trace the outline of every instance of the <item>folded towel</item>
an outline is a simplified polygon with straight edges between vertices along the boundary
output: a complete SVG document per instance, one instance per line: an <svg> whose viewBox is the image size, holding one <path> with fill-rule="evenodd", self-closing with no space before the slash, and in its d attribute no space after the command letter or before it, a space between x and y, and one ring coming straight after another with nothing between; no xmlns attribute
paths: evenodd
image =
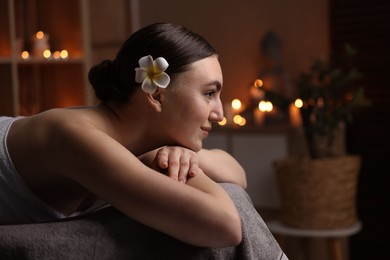
<svg viewBox="0 0 390 260"><path fill-rule="evenodd" d="M239 186L234 184L222 183L221 186L229 193L235 204L242 220L243 236L242 242L237 247L215 248L196 247L182 242L160 232L152 229L129 218L114 208L109 207L91 214L56 222L31 224L9 225L0 225L0 259L30 259L43 260L56 259L89 260L154 259L219 259L223 260L232 259L257 259L264 260L273 259L278 260L287 258L284 254L262 219L255 209L246 191Z"/></svg>

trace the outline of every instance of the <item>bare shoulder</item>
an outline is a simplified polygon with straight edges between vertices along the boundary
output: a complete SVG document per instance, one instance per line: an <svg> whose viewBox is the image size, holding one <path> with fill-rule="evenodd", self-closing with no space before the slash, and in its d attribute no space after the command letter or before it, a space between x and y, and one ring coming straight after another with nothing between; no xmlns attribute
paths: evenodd
<svg viewBox="0 0 390 260"><path fill-rule="evenodd" d="M38 114L22 118L16 121L12 127L12 132L19 137L23 137L28 132L30 136L33 134L35 138L42 138L47 137L47 134L55 134L54 130L61 128L69 127L73 125L77 125L80 127L87 127L92 123L88 120L84 120L86 119L85 112L81 110L76 111L69 109L51 109Z"/></svg>
<svg viewBox="0 0 390 260"><path fill-rule="evenodd" d="M111 160L116 156L123 154L127 156L132 156L131 152L126 149L108 134L104 130L106 122L100 117L88 112L88 110L54 110L42 115L43 118L37 120L37 124L41 124L45 125L44 136L44 142L51 148L47 150L51 153L53 161L57 164L64 164L62 174L68 175L74 173L96 171L100 169L96 167L101 162L106 162Z"/></svg>
<svg viewBox="0 0 390 260"><path fill-rule="evenodd" d="M79 172L84 165L87 165L87 160L81 161L81 158L88 158L89 155L91 161L100 159L104 153L114 152L100 148L103 142L107 145L117 143L95 125L99 117L91 117L87 110L59 109L54 109L39 114L16 121L10 132L8 140L8 144L12 159L17 165L18 170L22 172L28 172L35 175L48 173L52 175L68 175ZM118 144L115 149L120 149Z"/></svg>

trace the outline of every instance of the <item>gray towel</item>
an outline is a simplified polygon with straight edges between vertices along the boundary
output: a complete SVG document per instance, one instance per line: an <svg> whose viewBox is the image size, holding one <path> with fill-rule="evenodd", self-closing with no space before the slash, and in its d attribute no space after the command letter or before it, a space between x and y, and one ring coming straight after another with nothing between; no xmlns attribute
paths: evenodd
<svg viewBox="0 0 390 260"><path fill-rule="evenodd" d="M208 248L192 246L152 229L132 220L113 208L107 208L88 215L56 222L31 224L7 225L0 225L0 259L33 259L39 260L54 259L89 260L154 259L219 259L223 260L232 259L250 259L271 260L287 259L278 244L253 206L248 194L239 185L223 183L221 185L231 196L239 212L242 221L243 235L242 242L237 247L215 248Z"/></svg>

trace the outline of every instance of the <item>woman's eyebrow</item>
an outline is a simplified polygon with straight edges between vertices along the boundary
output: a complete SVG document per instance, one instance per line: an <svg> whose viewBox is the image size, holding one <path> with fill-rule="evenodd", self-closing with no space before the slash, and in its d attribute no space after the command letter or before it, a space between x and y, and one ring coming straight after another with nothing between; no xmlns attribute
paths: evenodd
<svg viewBox="0 0 390 260"><path fill-rule="evenodd" d="M220 81L216 80L215 81L211 81L211 82L205 84L205 86L216 86L218 92L219 91L222 89L222 85Z"/></svg>

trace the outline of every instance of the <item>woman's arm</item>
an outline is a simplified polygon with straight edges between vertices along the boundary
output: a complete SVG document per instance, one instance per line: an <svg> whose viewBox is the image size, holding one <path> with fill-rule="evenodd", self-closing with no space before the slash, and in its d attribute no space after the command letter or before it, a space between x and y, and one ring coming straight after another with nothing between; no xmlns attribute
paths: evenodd
<svg viewBox="0 0 390 260"><path fill-rule="evenodd" d="M157 171L165 174L171 178L182 183L186 183L187 179L195 176L199 169L198 164L198 155L193 151L183 147L175 146L165 146L142 155L138 157L144 164L153 169Z"/></svg>
<svg viewBox="0 0 390 260"><path fill-rule="evenodd" d="M219 149L213 149L211 150L203 149L198 152L199 160L199 167L212 179L217 182L226 182L235 183L246 189L247 185L246 176L245 172L243 168L236 159L232 157L229 153Z"/></svg>
<svg viewBox="0 0 390 260"><path fill-rule="evenodd" d="M247 185L245 172L241 165L229 154L223 150L215 149L209 150L203 149L197 153L183 147L169 146L152 151L141 156L139 158L143 163L156 170L167 174L174 179L185 182L188 176L193 176L199 166L209 178L217 182L228 182L237 184L245 189Z"/></svg>
<svg viewBox="0 0 390 260"><path fill-rule="evenodd" d="M137 221L193 245L211 247L223 247L237 245L241 240L241 227L240 218L234 205L227 193L217 184L210 179L199 169L195 177L189 179L186 185L160 174L145 165L125 148L104 133L96 129L87 129L75 124L64 128L54 129L54 134L49 138L55 151L48 151L48 162L53 169L61 169L61 174L77 182L127 215Z"/></svg>

